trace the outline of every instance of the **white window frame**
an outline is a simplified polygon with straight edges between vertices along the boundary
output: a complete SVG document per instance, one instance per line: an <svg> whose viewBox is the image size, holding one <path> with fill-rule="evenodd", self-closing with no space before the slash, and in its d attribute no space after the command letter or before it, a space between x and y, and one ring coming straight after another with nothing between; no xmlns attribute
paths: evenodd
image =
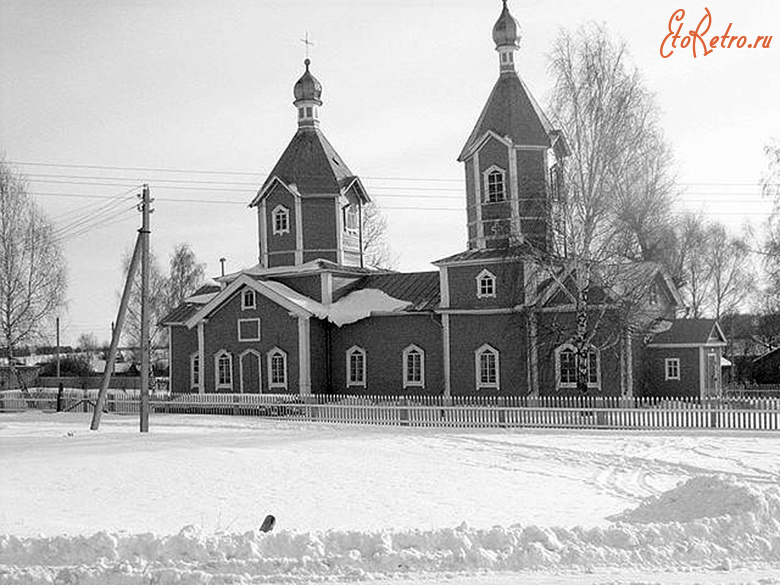
<svg viewBox="0 0 780 585"><path fill-rule="evenodd" d="M665 358L664 363L665 379L666 381L673 380L677 381L681 380L680 363L680 358ZM676 370L676 375L674 375L674 370ZM672 373L670 376L670 370Z"/></svg>
<svg viewBox="0 0 780 585"><path fill-rule="evenodd" d="M403 388L412 387L425 388L425 351L420 347L414 344L412 344L404 349L402 355L403 379ZM420 380L409 380L409 359L413 352L419 354L420 358Z"/></svg>
<svg viewBox="0 0 780 585"><path fill-rule="evenodd" d="M267 368L268 388L272 390L288 390L288 378L287 371L288 365L287 352L278 347L275 347L267 352ZM278 356L281 357L283 361L283 381L274 381L273 374L273 359Z"/></svg>
<svg viewBox="0 0 780 585"><path fill-rule="evenodd" d="M658 284L654 281L650 286L648 292L648 301L649 305L654 306L658 306L660 297Z"/></svg>
<svg viewBox="0 0 780 585"><path fill-rule="evenodd" d="M588 347L588 389L601 390L601 365L600 350L595 346L591 344ZM576 376L574 382L561 382L561 354L566 351L571 352L575 355L575 373L577 370L577 365L576 361L577 351L576 347L570 343L565 343L555 349L555 380L557 388L577 388ZM595 355L596 367L596 381L592 383L591 378L592 373L590 357L591 354Z"/></svg>
<svg viewBox="0 0 780 585"><path fill-rule="evenodd" d="M484 193L483 202L488 204L505 202L507 198L506 171L500 167L495 165L493 165L483 172L483 177ZM501 185L500 198L491 201L490 190L490 177L498 174L501 178Z"/></svg>
<svg viewBox="0 0 780 585"><path fill-rule="evenodd" d="M360 215L356 205L350 203L343 207L343 227L345 232L355 235L359 233L360 223ZM354 218L354 227L350 227L350 218Z"/></svg>
<svg viewBox="0 0 780 585"><path fill-rule="evenodd" d="M272 233L275 235L281 235L290 233L290 213L289 209L279 203L272 211ZM284 218L284 226L277 226L277 220L278 219Z"/></svg>
<svg viewBox="0 0 780 585"><path fill-rule="evenodd" d="M224 349L217 352L214 357L215 389L220 390L226 389L232 391L234 378L233 357L231 353ZM229 383L220 383L220 370L219 363L221 358L227 358L229 367L228 369Z"/></svg>
<svg viewBox="0 0 780 585"><path fill-rule="evenodd" d="M366 351L362 348L356 345L348 349L346 353L346 381L347 387L366 387L367 369L367 360ZM353 355L362 355L362 365L361 380L352 380L352 375L351 363Z"/></svg>
<svg viewBox="0 0 780 585"><path fill-rule="evenodd" d="M475 351L475 382L477 390L490 389L498 390L500 387L500 355L498 350L488 344L484 344ZM493 355L495 359L495 382L483 382L481 378L481 363L483 355Z"/></svg>
<svg viewBox="0 0 780 585"><path fill-rule="evenodd" d="M200 385L200 376L202 375L199 352L195 352L190 355L190 389L199 389Z"/></svg>
<svg viewBox="0 0 780 585"><path fill-rule="evenodd" d="M477 296L478 299L491 298L496 298L497 280L495 275L486 269L484 269L476 276ZM483 293L483 282L490 282L490 287L492 292Z"/></svg>
<svg viewBox="0 0 780 585"><path fill-rule="evenodd" d="M242 310L256 309L257 305L257 294L252 288L247 288L242 291L241 296L241 306ZM251 303L246 301L251 298Z"/></svg>
<svg viewBox="0 0 780 585"><path fill-rule="evenodd" d="M243 319L237 319L237 326L238 342L245 342L260 341L261 337L260 318L247 318ZM248 338L242 337L242 331L241 324L248 322L257 322L257 336Z"/></svg>

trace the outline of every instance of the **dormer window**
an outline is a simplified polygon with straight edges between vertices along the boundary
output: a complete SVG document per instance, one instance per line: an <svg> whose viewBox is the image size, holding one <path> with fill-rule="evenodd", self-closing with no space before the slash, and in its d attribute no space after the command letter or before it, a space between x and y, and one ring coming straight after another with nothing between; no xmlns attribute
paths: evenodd
<svg viewBox="0 0 780 585"><path fill-rule="evenodd" d="M476 279L477 281L477 298L483 299L484 298L495 298L496 294L496 277L489 271L485 269L478 274Z"/></svg>
<svg viewBox="0 0 780 585"><path fill-rule="evenodd" d="M357 234L359 230L359 223L357 206L351 204L343 207L343 212L344 230L349 233Z"/></svg>
<svg viewBox="0 0 780 585"><path fill-rule="evenodd" d="M246 289L242 294L242 310L252 309L256 309L256 298L255 291L250 289Z"/></svg>
<svg viewBox="0 0 780 585"><path fill-rule="evenodd" d="M485 176L485 202L490 203L495 203L503 201L506 199L505 187L505 171L499 167L493 166L486 171Z"/></svg>
<svg viewBox="0 0 780 585"><path fill-rule="evenodd" d="M648 294L648 301L651 306L655 306L659 304L659 291L657 283L653 282L650 286Z"/></svg>
<svg viewBox="0 0 780 585"><path fill-rule="evenodd" d="M279 205L272 211L272 230L274 235L282 235L290 232L290 226L289 211L286 207Z"/></svg>

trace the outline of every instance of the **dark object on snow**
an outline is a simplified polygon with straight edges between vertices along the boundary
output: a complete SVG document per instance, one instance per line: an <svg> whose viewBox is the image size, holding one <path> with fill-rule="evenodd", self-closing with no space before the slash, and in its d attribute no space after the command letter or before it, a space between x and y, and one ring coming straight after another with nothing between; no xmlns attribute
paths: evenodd
<svg viewBox="0 0 780 585"><path fill-rule="evenodd" d="M276 521L275 517L269 514L265 518L260 528L260 532L270 532L274 528Z"/></svg>

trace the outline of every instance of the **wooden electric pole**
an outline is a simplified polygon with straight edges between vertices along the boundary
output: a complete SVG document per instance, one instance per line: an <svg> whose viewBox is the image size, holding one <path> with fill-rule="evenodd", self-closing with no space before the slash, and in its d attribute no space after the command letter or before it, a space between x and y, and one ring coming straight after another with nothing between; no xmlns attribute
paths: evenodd
<svg viewBox="0 0 780 585"><path fill-rule="evenodd" d="M56 319L56 375L59 380L61 373L60 350L60 319L58 316Z"/></svg>
<svg viewBox="0 0 780 585"><path fill-rule="evenodd" d="M142 213L142 226L139 230L126 279L115 326L112 329L112 340L100 390L92 419L91 430L98 430L116 360L120 340L130 298L134 279L139 263L141 264L142 287L141 320L141 360L140 385L140 432L148 432L149 406L149 373L150 369L149 348L148 298L149 280L149 220L151 202L149 190L149 186L145 184L141 195L142 201L139 205L139 209Z"/></svg>
<svg viewBox="0 0 780 585"><path fill-rule="evenodd" d="M141 333L140 348L141 352L140 393L140 433L148 432L149 426L149 387L150 373L149 296L150 243L150 224L151 202L148 184L144 184L142 195L142 227L140 233L142 247L141 262L142 295L141 310Z"/></svg>

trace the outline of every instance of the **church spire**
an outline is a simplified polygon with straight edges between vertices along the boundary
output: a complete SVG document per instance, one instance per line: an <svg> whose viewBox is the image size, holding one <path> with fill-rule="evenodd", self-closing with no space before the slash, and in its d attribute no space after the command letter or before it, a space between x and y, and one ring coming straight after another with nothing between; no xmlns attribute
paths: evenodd
<svg viewBox="0 0 780 585"><path fill-rule="evenodd" d="M515 72L515 52L519 50L520 34L520 27L517 21L510 13L507 4L507 0L503 0L503 9L498 19L493 28L492 36L499 54L500 73L511 73Z"/></svg>
<svg viewBox="0 0 780 585"><path fill-rule="evenodd" d="M319 125L318 114L318 109L322 104L321 98L322 91L322 87L320 83L309 71L310 60L306 57L304 64L306 69L304 73L294 86L294 95L295 99L294 104L297 108L298 112L298 123L299 127L313 127Z"/></svg>

